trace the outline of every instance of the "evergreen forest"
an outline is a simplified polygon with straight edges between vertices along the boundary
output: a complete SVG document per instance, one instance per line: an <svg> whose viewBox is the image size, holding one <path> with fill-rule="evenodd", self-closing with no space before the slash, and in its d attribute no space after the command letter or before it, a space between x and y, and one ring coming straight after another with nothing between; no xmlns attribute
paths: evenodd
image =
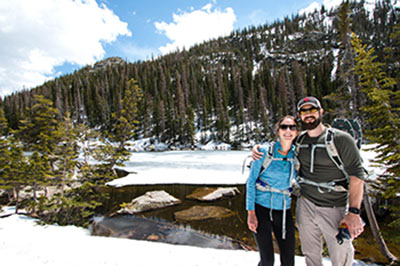
<svg viewBox="0 0 400 266"><path fill-rule="evenodd" d="M204 143L212 140L237 145L251 140L259 141L271 138L273 125L283 114L295 114L295 103L303 96L312 95L323 99L323 105L330 115L326 119L327 124L334 116L343 115L364 120L359 108L367 102L366 94L362 93L352 69L354 65L350 37L351 31L369 48L374 48L377 61L384 63L382 68L390 77L398 78L398 57L396 41L392 36L399 21L399 11L388 0L377 3L373 13L368 13L364 6L364 1L349 4L347 13L339 9L327 10L323 7L311 14L297 15L267 25L253 26L232 32L229 36L199 44L187 50L179 51L146 61L128 62L120 58L109 58L48 82L36 88L15 93L1 99L0 104L10 127L15 130L21 126L20 120L27 116L27 108L34 106L34 95L39 94L52 101L60 119L68 112L73 123L83 123L92 128L110 129L115 121L111 114L121 110L120 102L131 79L135 79L143 90L143 96L139 104L137 136L154 138L171 145L187 146L194 143L196 136L198 142ZM395 50L388 54L390 48Z"/></svg>

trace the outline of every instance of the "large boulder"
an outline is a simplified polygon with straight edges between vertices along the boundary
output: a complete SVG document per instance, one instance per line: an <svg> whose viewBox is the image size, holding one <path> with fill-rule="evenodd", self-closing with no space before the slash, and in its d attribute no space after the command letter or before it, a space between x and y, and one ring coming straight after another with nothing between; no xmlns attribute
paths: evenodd
<svg viewBox="0 0 400 266"><path fill-rule="evenodd" d="M121 213L134 214L146 211L162 208L179 204L181 203L181 201L162 190L157 191L151 191L147 192L143 195L134 199L128 204L119 210L117 213Z"/></svg>
<svg viewBox="0 0 400 266"><path fill-rule="evenodd" d="M188 221L196 221L210 219L221 219L229 217L233 215L235 213L230 210L226 208L218 206L201 206L197 205L183 211L179 211L174 213L175 219L179 220Z"/></svg>
<svg viewBox="0 0 400 266"><path fill-rule="evenodd" d="M193 199L201 201L213 201L226 197L231 197L235 196L240 193L239 189L235 187L225 187L213 188L206 187L202 188L199 188L189 195L185 198L192 199Z"/></svg>

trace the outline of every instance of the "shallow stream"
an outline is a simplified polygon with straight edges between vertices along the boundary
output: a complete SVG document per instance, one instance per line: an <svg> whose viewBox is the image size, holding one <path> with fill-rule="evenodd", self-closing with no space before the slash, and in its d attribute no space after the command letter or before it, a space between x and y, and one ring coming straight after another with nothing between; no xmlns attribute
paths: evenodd
<svg viewBox="0 0 400 266"><path fill-rule="evenodd" d="M154 232L148 231L148 227L145 228L137 226L140 222L131 215L116 215L110 218L106 218L103 222L112 227L114 231L119 231L122 235L128 224L131 223L131 231L141 230L144 232L135 234L131 232L130 238L141 239L148 239L148 235L156 235L155 240L159 241L168 237L172 239L171 231L173 225L177 235L186 236L181 238L181 242L174 239L174 243L201 246L215 247L217 240L221 243L221 248L235 249L240 248L256 248L251 232L247 228L246 220L247 216L244 207L244 185L230 185L238 188L241 194L211 202L202 202L195 200L186 199L186 196L190 194L196 189L200 187L226 187L229 185L195 185L173 184L165 184L161 185L140 185L128 186L117 188L110 188L110 198L104 206L104 210L107 216L114 213L120 208L120 204L129 202L133 199L144 194L148 191L159 190L164 190L173 196L181 200L181 204L156 210L144 212L136 216L146 218L140 223L153 223ZM196 205L200 205L219 206L227 208L234 212L234 215L227 218L219 219L209 219L201 221L192 221L188 222L175 220L174 215L175 212L188 209ZM209 241L202 241L207 238ZM191 234L191 238L187 237Z"/></svg>

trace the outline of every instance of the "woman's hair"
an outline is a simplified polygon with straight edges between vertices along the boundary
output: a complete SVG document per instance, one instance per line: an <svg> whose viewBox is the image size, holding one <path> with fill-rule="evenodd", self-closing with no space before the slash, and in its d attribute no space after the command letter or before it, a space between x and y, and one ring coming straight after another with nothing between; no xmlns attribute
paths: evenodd
<svg viewBox="0 0 400 266"><path fill-rule="evenodd" d="M290 115L287 115L283 117L275 124L275 133L276 135L278 131L280 127L280 126L285 119L290 119L294 121L296 126L299 127L298 121L297 120L294 116Z"/></svg>

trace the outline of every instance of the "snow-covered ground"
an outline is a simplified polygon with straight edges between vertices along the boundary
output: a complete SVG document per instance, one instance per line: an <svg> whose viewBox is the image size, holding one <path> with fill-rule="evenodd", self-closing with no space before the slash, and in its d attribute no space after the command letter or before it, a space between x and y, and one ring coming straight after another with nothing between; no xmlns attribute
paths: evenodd
<svg viewBox="0 0 400 266"><path fill-rule="evenodd" d="M206 266L221 265L257 265L259 258L258 252L250 251L213 249L160 243L145 241L105 237L91 236L89 230L84 229L73 226L37 225L36 220L22 215L12 215L5 218L0 218L0 265L9 266L38 266L44 265L65 266L136 265L168 265L181 266L202 265ZM125 168L139 174L131 174L124 178L114 180L111 184L115 186L121 186L129 184L182 183L201 184L241 184L245 183L248 173L242 174L242 164L246 156L250 155L250 151L183 151L177 152L170 151L153 153L142 152L133 154L131 162ZM305 265L304 257L296 257L296 265ZM0 215L13 212L13 207L6 207ZM324 265L331 265L329 259L324 259ZM276 255L276 265L280 265L279 260L279 255ZM367 265L362 262L357 261L354 265Z"/></svg>
<svg viewBox="0 0 400 266"><path fill-rule="evenodd" d="M112 266L149 266L170 265L179 266L250 265L257 265L259 258L258 252L237 250L226 250L194 247L188 246L167 244L147 241L105 237L91 236L89 230L71 226L37 225L36 220L22 215L13 215L0 219L0 264L6 266L40 266L44 265L61 266L99 266L103 265ZM305 265L304 257L296 257L296 265ZM13 212L13 208L5 208L3 214ZM276 254L276 265L280 265L279 260L279 255ZM330 265L329 259L324 259L324 265ZM365 265L359 262L354 265Z"/></svg>
<svg viewBox="0 0 400 266"><path fill-rule="evenodd" d="M257 265L259 260L258 252L252 251L212 249L161 243L147 241L95 236L91 236L89 230L84 229L73 226L38 225L36 220L23 215L13 215L0 219L0 265L9 266L41 266L45 265L58 266L99 266L103 265L112 266L152 266L167 265L182 266ZM295 262L297 266L306 265L304 257L296 256ZM14 208L3 208L1 215L14 212ZM324 257L323 265L331 265L330 260ZM367 265L361 261L356 261L352 266ZM280 265L278 253L275 257L275 265Z"/></svg>

